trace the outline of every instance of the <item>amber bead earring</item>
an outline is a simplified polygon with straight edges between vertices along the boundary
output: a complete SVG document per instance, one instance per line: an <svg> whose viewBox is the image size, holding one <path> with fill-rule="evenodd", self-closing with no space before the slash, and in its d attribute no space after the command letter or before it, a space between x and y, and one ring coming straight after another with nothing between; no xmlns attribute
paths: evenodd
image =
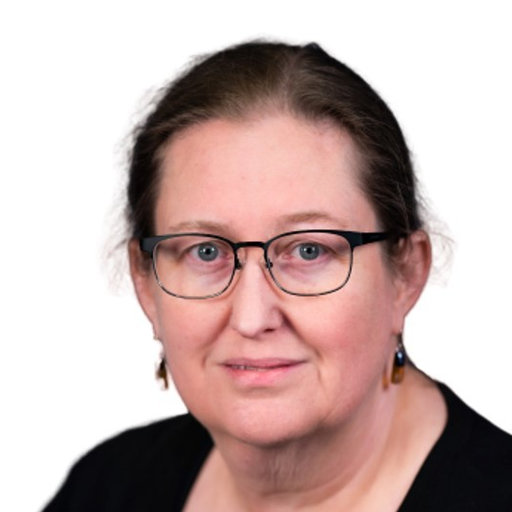
<svg viewBox="0 0 512 512"><path fill-rule="evenodd" d="M160 358L157 368L155 372L156 379L162 381L164 390L167 390L169 386L167 368L165 356L164 352L162 352ZM153 335L153 339L157 341L161 341L160 340L154 331Z"/></svg>
<svg viewBox="0 0 512 512"><path fill-rule="evenodd" d="M156 371L155 373L157 380L162 380L165 391L169 387L168 376L165 357L166 356L162 355Z"/></svg>

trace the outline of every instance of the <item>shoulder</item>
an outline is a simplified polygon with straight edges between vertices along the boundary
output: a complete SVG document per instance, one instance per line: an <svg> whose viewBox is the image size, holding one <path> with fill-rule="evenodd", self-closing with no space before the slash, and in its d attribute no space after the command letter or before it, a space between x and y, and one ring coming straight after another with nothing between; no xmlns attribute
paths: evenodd
<svg viewBox="0 0 512 512"><path fill-rule="evenodd" d="M439 385L448 407L448 422L439 443L444 449L454 457L454 463L459 461L475 472L487 475L487 480L493 480L489 478L493 473L502 477L508 471L508 483L512 483L512 436L499 428L480 415L468 406L444 384Z"/></svg>
<svg viewBox="0 0 512 512"><path fill-rule="evenodd" d="M428 456L413 485L401 511L409 510L420 511L425 510L506 511L512 510L512 436L503 431L478 414L467 405L445 385L438 384L448 408L448 419L444 431Z"/></svg>
<svg viewBox="0 0 512 512"><path fill-rule="evenodd" d="M45 511L50 512L65 510L99 510L118 511L137 510L138 504L144 503L144 510L154 510L150 504L154 504L155 509L163 502L180 501L182 492L192 484L198 471L211 448L212 442L206 430L190 415L183 415L126 431L102 443L90 451L75 464L60 491Z"/></svg>
<svg viewBox="0 0 512 512"><path fill-rule="evenodd" d="M207 442L209 437L206 431L190 414L186 414L152 423L148 425L127 430L103 442L90 451L79 463L89 463L97 461L107 462L112 461L117 464L132 461L144 462L143 460L153 463L157 459L162 459L163 453L171 457L166 460L171 464L177 462L182 455L186 455L191 446L197 446L198 442Z"/></svg>

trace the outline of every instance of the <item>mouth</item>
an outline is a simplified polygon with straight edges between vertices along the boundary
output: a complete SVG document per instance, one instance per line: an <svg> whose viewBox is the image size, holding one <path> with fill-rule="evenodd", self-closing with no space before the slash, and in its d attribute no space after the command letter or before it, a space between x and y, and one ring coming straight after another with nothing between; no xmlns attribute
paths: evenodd
<svg viewBox="0 0 512 512"><path fill-rule="evenodd" d="M305 362L304 360L299 360L284 358L268 358L264 359L230 359L222 363L222 365L230 377L239 384L251 387L265 387L273 385L291 378Z"/></svg>
<svg viewBox="0 0 512 512"><path fill-rule="evenodd" d="M304 361L278 358L267 359L232 359L224 362L223 365L234 370L249 371L268 371L283 368L291 367L302 363Z"/></svg>
<svg viewBox="0 0 512 512"><path fill-rule="evenodd" d="M246 365L238 365L234 364L236 365L226 365L229 367L235 370L254 371L265 371L271 369L278 368L281 366L262 367Z"/></svg>

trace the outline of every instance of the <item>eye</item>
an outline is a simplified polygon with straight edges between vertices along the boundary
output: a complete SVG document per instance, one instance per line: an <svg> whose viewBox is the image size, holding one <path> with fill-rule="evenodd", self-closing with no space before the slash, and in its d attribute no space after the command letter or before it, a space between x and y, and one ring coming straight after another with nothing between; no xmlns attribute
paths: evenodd
<svg viewBox="0 0 512 512"><path fill-rule="evenodd" d="M325 263L336 254L336 248L333 247L334 237L320 233L305 234L300 233L298 234L285 235L276 239L272 246L272 250L269 255L271 260L281 261L282 263L300 265Z"/></svg>
<svg viewBox="0 0 512 512"><path fill-rule="evenodd" d="M205 244L198 245L196 249L197 255L202 261L209 262L214 261L219 255L219 248L211 243L203 243Z"/></svg>
<svg viewBox="0 0 512 512"><path fill-rule="evenodd" d="M318 244L310 243L304 243L299 245L297 249L299 254L302 259L309 261L313 260L319 257L322 253L322 248Z"/></svg>

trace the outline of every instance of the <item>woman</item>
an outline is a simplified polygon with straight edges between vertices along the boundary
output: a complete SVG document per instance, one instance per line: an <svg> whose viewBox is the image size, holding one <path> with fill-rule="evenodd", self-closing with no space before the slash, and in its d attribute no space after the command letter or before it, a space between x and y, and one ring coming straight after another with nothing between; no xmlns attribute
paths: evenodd
<svg viewBox="0 0 512 512"><path fill-rule="evenodd" d="M512 510L512 440L468 408L446 387L432 381L406 361L403 336L406 315L415 304L427 280L431 258L430 243L420 215L413 170L401 130L387 106L358 75L313 44L305 47L253 42L222 51L203 60L169 86L137 133L132 156L128 188L129 249L132 278L139 301L164 349L159 375L166 380L168 371L191 414L124 433L96 448L79 462L47 510L139 510L236 511L326 510L373 511Z"/></svg>

